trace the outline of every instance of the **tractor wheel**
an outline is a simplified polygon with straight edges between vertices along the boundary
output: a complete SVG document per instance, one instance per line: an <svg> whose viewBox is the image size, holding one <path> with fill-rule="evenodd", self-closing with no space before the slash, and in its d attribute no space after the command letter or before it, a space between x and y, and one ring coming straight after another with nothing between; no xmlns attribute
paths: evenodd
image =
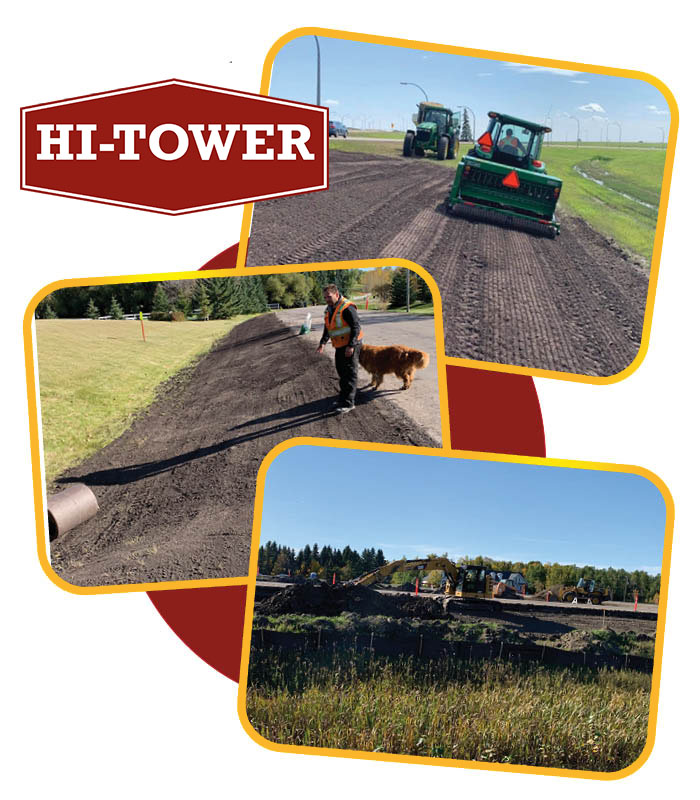
<svg viewBox="0 0 700 800"><path fill-rule="evenodd" d="M568 592L564 594L562 598L563 602L567 602L572 603L575 598L576 597L575 592Z"/></svg>
<svg viewBox="0 0 700 800"><path fill-rule="evenodd" d="M601 604L601 600L600 596L596 595L592 595L594 596L591 596L591 600L592 604L596 605L600 605Z"/></svg>
<svg viewBox="0 0 700 800"><path fill-rule="evenodd" d="M449 138L445 136L441 136L438 141L437 148L437 160L445 160L448 151L449 143Z"/></svg>
<svg viewBox="0 0 700 800"><path fill-rule="evenodd" d="M459 142L456 137L452 137L449 142L449 145L447 154L447 158L451 160L455 158L459 148Z"/></svg>
<svg viewBox="0 0 700 800"><path fill-rule="evenodd" d="M407 132L404 139L403 148L403 156L408 157L413 156L414 146L414 134L411 132Z"/></svg>

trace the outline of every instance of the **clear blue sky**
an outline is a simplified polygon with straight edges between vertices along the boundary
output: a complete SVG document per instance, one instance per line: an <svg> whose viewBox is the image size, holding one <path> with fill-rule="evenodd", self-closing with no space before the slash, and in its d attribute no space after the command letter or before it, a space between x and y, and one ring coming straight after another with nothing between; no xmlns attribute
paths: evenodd
<svg viewBox="0 0 700 800"><path fill-rule="evenodd" d="M351 126L390 129L392 121L400 131L411 125L411 116L424 96L415 86L400 86L401 81L418 83L431 99L455 108L459 105L469 106L475 114L477 136L486 128L488 110L499 111L542 123L547 116L555 141L574 141L578 130L574 117L580 121L582 141L601 141L608 131L610 140L618 140L619 128L611 122L621 123L623 141L658 142L668 137L670 116L665 99L657 89L643 81L483 59L329 38L319 37L322 60L321 104L330 107L330 119L338 119ZM316 103L316 48L312 35L290 41L279 53L274 63L270 94L281 98Z"/></svg>
<svg viewBox="0 0 700 800"><path fill-rule="evenodd" d="M554 562L660 573L666 512L664 498L650 480L636 475L579 469L479 461L451 458L295 445L279 455L268 469L264 498L261 543L272 540L295 549L314 543L335 547L382 548L387 559L423 557L431 552L453 557L482 555L505 560Z"/></svg>

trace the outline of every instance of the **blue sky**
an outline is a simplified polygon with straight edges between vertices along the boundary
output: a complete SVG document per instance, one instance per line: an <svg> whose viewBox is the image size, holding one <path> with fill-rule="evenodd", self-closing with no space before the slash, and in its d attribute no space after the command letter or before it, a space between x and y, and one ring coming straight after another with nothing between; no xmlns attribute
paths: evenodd
<svg viewBox="0 0 700 800"><path fill-rule="evenodd" d="M341 548L348 544L356 550L380 546L389 560L447 553L454 559L467 555L526 562L532 560L660 572L666 512L663 496L650 481L637 475L590 470L296 445L281 453L269 467L265 486L261 542L272 540L295 549L314 543Z"/></svg>
<svg viewBox="0 0 700 800"><path fill-rule="evenodd" d="M623 141L658 142L668 137L670 116L665 99L656 88L640 80L509 63L495 59L483 59L329 38L319 37L322 60L321 104L329 106L331 119L338 119L351 126L390 129L392 121L400 131L411 125L411 116L424 96L417 87L400 85L401 81L416 83L424 89L429 98L454 108L465 104L475 113L477 135L485 130L488 110L496 110L530 120L550 124L555 141L575 141L577 133L575 117L579 119L582 141L617 140L621 132ZM281 98L316 103L316 48L312 35L290 41L279 53L274 63L270 94Z"/></svg>

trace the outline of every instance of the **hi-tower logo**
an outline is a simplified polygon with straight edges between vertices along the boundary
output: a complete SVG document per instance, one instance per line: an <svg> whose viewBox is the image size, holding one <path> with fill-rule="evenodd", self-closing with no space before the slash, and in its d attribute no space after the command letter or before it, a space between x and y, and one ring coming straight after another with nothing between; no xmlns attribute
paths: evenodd
<svg viewBox="0 0 700 800"><path fill-rule="evenodd" d="M173 80L22 108L22 189L171 214L180 214L328 188L328 112L325 108L177 80Z"/></svg>

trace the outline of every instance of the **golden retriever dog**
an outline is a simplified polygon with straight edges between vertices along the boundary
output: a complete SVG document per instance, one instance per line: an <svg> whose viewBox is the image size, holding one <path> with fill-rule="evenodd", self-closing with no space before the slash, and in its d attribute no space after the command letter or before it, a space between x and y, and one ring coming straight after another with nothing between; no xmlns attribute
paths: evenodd
<svg viewBox="0 0 700 800"><path fill-rule="evenodd" d="M359 361L361 366L372 376L371 384L375 390L379 388L385 375L392 373L403 382L402 390L408 389L412 382L415 370L426 368L430 356L425 352L400 345L382 346L375 346L363 344L360 351Z"/></svg>

